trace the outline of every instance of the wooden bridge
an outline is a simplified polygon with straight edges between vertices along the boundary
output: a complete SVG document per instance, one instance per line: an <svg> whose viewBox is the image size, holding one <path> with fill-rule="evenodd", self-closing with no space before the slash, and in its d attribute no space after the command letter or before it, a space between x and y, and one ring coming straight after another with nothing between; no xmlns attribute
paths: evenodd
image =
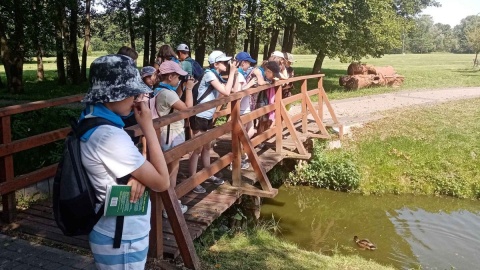
<svg viewBox="0 0 480 270"><path fill-rule="evenodd" d="M263 197L274 197L278 191L272 187L266 173L284 158L295 158L308 159L310 155L302 143L308 137L329 139L330 135L323 118L325 107L333 121L327 125L337 126L341 137L344 128L338 121L331 105L323 88L323 74L292 78L288 80L278 81L274 84L250 89L236 93L154 120L156 130L171 123L191 116L211 108L217 107L216 117L227 116L228 121L164 153L167 163L182 157L180 175L187 175L187 155L200 145L216 140L212 155L213 161L210 167L202 169L192 176L183 180L173 189L160 193L151 193L152 212L149 256L158 258L164 256L174 257L181 255L186 266L193 269L199 269L199 263L192 241L201 235L209 225L243 195ZM3 207L2 219L5 224L3 230L14 229L43 238L80 247L88 248L88 240L86 236L74 237L65 237L57 227L54 220L50 201L40 202L23 211L17 211L15 192L54 176L57 164L49 165L24 175L14 175L13 154L64 139L71 129L67 127L13 141L11 133L11 116L44 108L79 102L84 95L72 96L11 106L0 109L0 192ZM240 102L243 97L263 91L272 87L276 90L275 104L271 104L244 115L240 115ZM273 111L275 112L274 127L250 140L243 125ZM282 100L282 84L293 82L300 86L300 93ZM227 181L223 186L216 186L208 182L208 177L220 172ZM248 156L252 168L248 170L240 170L242 148ZM289 113L284 106L291 103L298 103L301 108L298 113ZM190 208L183 216L176 201L178 197ZM201 183L207 190L206 194L196 194L190 191ZM128 127L137 136L143 136L139 126ZM315 89L307 90L307 83L310 79L317 81ZM163 219L161 214L164 207L170 219ZM259 149L255 147L266 141L266 147ZM232 171L224 169L233 162ZM315 104L310 97L317 96L318 100Z"/></svg>

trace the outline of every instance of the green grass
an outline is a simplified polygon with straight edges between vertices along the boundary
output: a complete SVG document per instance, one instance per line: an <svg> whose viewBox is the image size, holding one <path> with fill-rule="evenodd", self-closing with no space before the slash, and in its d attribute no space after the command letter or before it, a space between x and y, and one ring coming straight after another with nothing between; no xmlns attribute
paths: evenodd
<svg viewBox="0 0 480 270"><path fill-rule="evenodd" d="M202 262L202 269L223 269L227 270L254 269L270 269L274 270L285 269L299 269L297 270L321 269L393 269L359 257L360 256L345 256L335 255L330 257L313 252L303 250L294 245L279 239L263 229L258 229L252 232L243 232L232 235L224 235L213 245L198 252Z"/></svg>
<svg viewBox="0 0 480 270"><path fill-rule="evenodd" d="M389 193L400 194L405 193L439 195L447 195L461 198L480 199L480 177L479 170L480 148L480 132L479 112L480 99L465 101L457 101L431 107L410 109L391 112L388 117L371 123L360 129L354 130L352 139L345 139L343 151L352 153L361 172L360 191L367 194L376 194Z"/></svg>
<svg viewBox="0 0 480 270"><path fill-rule="evenodd" d="M349 63L341 63L337 60L325 59L323 66L323 71L326 75L324 85L330 99L337 99L413 89L430 89L450 87L479 86L480 69L472 69L472 55L439 53L440 54L426 54L388 55L378 59L367 59L362 62L378 66L392 65L398 73L406 77L404 85L400 88L378 88L364 89L357 91L346 91L338 85L338 78L345 74ZM81 93L85 93L88 86L87 82L77 86L59 86L56 82L56 70L55 57L45 58L45 72L46 80L42 82L36 82L36 61L28 62L24 65L25 93L18 95L9 94L4 90L0 90L0 99L23 100L34 100L45 99ZM295 55L296 61L294 65L297 76L310 74L315 60L315 55ZM87 66L96 58L105 52L95 52L88 57ZM0 76L3 83L7 82L2 64L0 70ZM309 80L309 89L315 88L317 83L313 80ZM141 54L136 63L143 63ZM297 91L301 88L297 86Z"/></svg>
<svg viewBox="0 0 480 270"><path fill-rule="evenodd" d="M472 69L472 63L473 55L463 54L436 53L434 54L425 54L387 55L378 59L373 58L364 60L361 62L377 66L393 66L397 73L406 77L404 85L400 88L388 88L384 87L364 89L357 91L345 91L338 83L338 78L346 74L348 63L341 63L337 60L325 59L323 66L322 73L326 74L324 82L324 87L327 92L330 99L338 99L384 93L403 90L422 89L480 86L480 82L478 79L480 75L480 69ZM297 76L311 73L315 57L311 55L296 55L295 71ZM315 87L316 83L312 81L309 84L309 89Z"/></svg>

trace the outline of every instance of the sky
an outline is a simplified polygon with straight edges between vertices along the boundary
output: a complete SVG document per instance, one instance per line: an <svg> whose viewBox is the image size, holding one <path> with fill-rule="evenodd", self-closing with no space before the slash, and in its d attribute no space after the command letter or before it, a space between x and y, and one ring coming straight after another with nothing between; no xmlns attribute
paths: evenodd
<svg viewBox="0 0 480 270"><path fill-rule="evenodd" d="M424 10L422 14L427 14L432 16L435 23L449 24L453 27L459 24L462 19L470 15L476 15L480 13L480 0L437 0L441 5L441 7L429 7Z"/></svg>

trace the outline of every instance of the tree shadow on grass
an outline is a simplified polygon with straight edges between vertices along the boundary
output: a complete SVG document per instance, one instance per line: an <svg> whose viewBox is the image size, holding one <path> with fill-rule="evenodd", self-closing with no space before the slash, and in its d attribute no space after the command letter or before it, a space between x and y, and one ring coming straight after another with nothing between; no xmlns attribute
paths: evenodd
<svg viewBox="0 0 480 270"><path fill-rule="evenodd" d="M327 93L340 92L345 92L344 88L339 85L338 80L340 77L346 75L346 70L334 69L322 69L322 73L325 75L323 82L323 87ZM295 76L311 75L311 68L301 67L295 67ZM312 80L308 80L307 89L309 90L317 88L317 80L310 79ZM300 92L300 87L301 83L300 82L295 85L296 93Z"/></svg>
<svg viewBox="0 0 480 270"><path fill-rule="evenodd" d="M461 69L453 70L453 72L461 74L462 76L471 77L473 76L478 77L480 74L480 69L476 68L478 69Z"/></svg>

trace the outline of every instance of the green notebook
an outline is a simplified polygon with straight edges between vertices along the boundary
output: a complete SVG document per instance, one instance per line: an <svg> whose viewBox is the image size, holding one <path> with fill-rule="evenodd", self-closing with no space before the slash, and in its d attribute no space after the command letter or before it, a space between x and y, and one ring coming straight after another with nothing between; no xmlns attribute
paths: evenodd
<svg viewBox="0 0 480 270"><path fill-rule="evenodd" d="M141 215L145 215L147 211L149 199L149 193L146 189L144 193L136 203L130 203L130 196L131 186L123 185L112 185L107 187L105 205L104 212L104 216L120 216Z"/></svg>

